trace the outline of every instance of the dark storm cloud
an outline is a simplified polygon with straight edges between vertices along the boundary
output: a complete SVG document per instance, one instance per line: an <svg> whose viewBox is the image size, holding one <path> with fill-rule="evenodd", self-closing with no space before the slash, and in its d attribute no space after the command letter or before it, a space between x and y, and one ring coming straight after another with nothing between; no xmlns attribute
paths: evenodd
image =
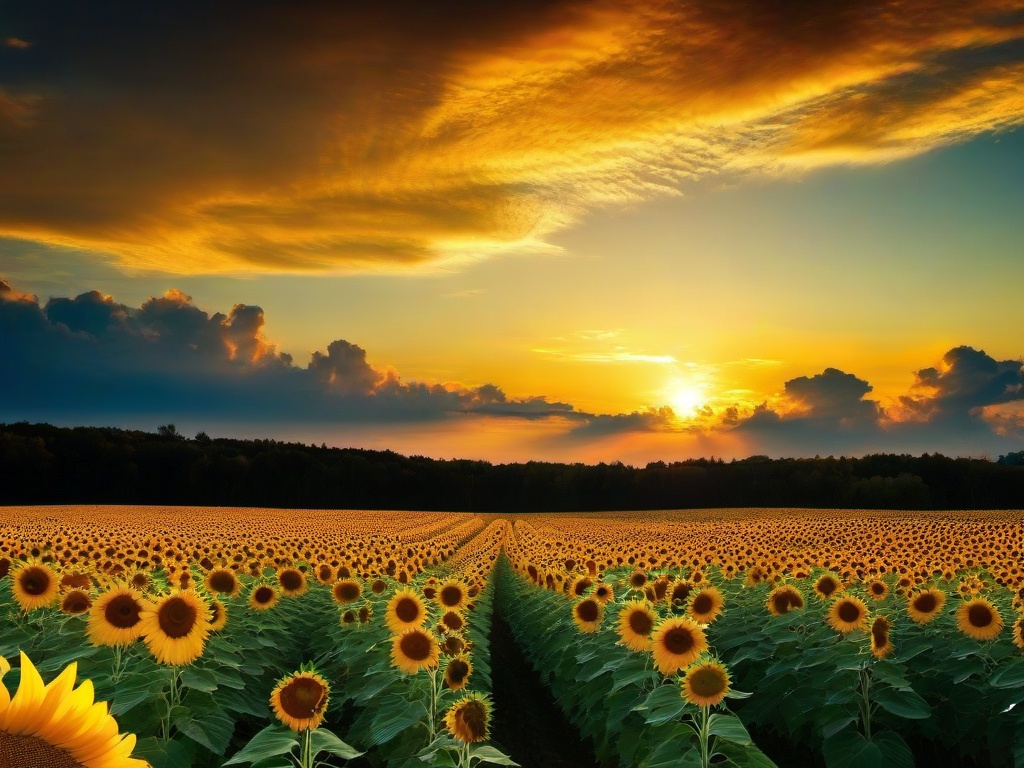
<svg viewBox="0 0 1024 768"><path fill-rule="evenodd" d="M206 417L255 423L308 422L380 422L432 420L473 413L531 419L558 417L584 418L568 404L549 401L543 397L512 399L492 383L475 388L401 381L395 374L372 367L363 348L340 338L330 344L325 352L315 351L307 368L294 366L290 355L280 352L263 336L264 314L258 306L236 304L229 313L210 314L196 306L188 296L174 289L134 309L94 290L72 298L53 298L42 307L35 296L20 293L0 280L0 356L5 362L5 375L0 383L0 419L62 417L86 421L119 415L167 414L169 418Z"/></svg>
<svg viewBox="0 0 1024 768"><path fill-rule="evenodd" d="M724 168L780 168L903 157L982 132L1020 124L1024 26L1021 2L1004 0L938 4L927 0L765 3L761 0L561 0L479 3L390 0L374 3L66 3L43 0L9 0L0 7L0 23L7 36L0 50L0 234L95 250L129 267L188 273L414 268L439 260L456 260L540 240L594 208L649 197Z"/></svg>

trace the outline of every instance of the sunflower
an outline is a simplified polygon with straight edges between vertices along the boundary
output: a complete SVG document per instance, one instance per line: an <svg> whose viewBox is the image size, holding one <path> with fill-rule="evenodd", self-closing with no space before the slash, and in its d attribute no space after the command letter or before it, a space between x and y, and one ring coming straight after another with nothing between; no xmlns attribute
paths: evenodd
<svg viewBox="0 0 1024 768"><path fill-rule="evenodd" d="M356 580L350 578L335 581L332 586L332 596L335 602L340 605L346 605L359 599L362 595L362 584Z"/></svg>
<svg viewBox="0 0 1024 768"><path fill-rule="evenodd" d="M587 576L581 576L572 581L569 587L569 596L582 597L593 584L593 580Z"/></svg>
<svg viewBox="0 0 1024 768"><path fill-rule="evenodd" d="M593 592L593 597L600 601L602 603L606 603L614 601L614 591L611 585L602 582L595 586Z"/></svg>
<svg viewBox="0 0 1024 768"><path fill-rule="evenodd" d="M127 587L114 587L101 595L92 603L87 624L87 634L92 645L121 646L131 644L142 634L141 616L148 604L140 593Z"/></svg>
<svg viewBox="0 0 1024 768"><path fill-rule="evenodd" d="M854 596L838 597L830 607L827 616L827 622L833 629L842 634L846 634L858 629L866 629L868 613L867 608L863 601Z"/></svg>
<svg viewBox="0 0 1024 768"><path fill-rule="evenodd" d="M296 732L315 729L322 723L329 700L329 687L325 679L315 672L300 672L289 675L281 679L271 693L270 703L276 717L286 726Z"/></svg>
<svg viewBox="0 0 1024 768"><path fill-rule="evenodd" d="M12 592L15 599L23 611L27 612L50 605L56 601L59 593L59 580L56 573L46 563L29 563L21 566L13 576L12 585Z"/></svg>
<svg viewBox="0 0 1024 768"><path fill-rule="evenodd" d="M372 618L373 612L372 605L365 603L358 609L357 613L358 621L362 624L368 624Z"/></svg>
<svg viewBox="0 0 1024 768"><path fill-rule="evenodd" d="M459 580L451 579L441 584L437 590L436 599L444 608L457 610L463 607L466 603L468 599L468 585Z"/></svg>
<svg viewBox="0 0 1024 768"><path fill-rule="evenodd" d="M88 612L91 606L92 602L91 598L87 592L81 589L70 589L61 596L60 607L61 612L70 615L81 615Z"/></svg>
<svg viewBox="0 0 1024 768"><path fill-rule="evenodd" d="M308 588L307 581L304 573L296 568L289 567L279 571L277 575L277 579L281 589L281 593L285 596L292 597L299 596L305 593Z"/></svg>
<svg viewBox="0 0 1024 768"><path fill-rule="evenodd" d="M278 603L280 596L278 592L273 586L267 584L263 584L254 587L250 592L249 601L249 607L254 610L262 611L271 609Z"/></svg>
<svg viewBox="0 0 1024 768"><path fill-rule="evenodd" d="M419 628L413 628L393 637L391 657L393 666L408 674L415 674L422 669L437 667L439 661L440 651L437 640L433 633Z"/></svg>
<svg viewBox="0 0 1024 768"><path fill-rule="evenodd" d="M1015 621L1013 627L1013 641L1016 646L1024 651L1024 615L1019 615Z"/></svg>
<svg viewBox="0 0 1024 768"><path fill-rule="evenodd" d="M78 665L74 662L64 669L56 679L45 685L29 658L21 652L21 681L14 697L0 681L0 765L12 768L149 768L146 761L129 758L136 742L135 735L119 735L117 723L109 713L106 702L94 702L93 686L88 680L74 689ZM0 656L0 679L11 669L9 663Z"/></svg>
<svg viewBox="0 0 1024 768"><path fill-rule="evenodd" d="M340 614L339 621L341 625L346 626L354 624L357 622L357 616L355 611L351 609L347 609Z"/></svg>
<svg viewBox="0 0 1024 768"><path fill-rule="evenodd" d="M693 664L686 669L681 684L682 688L681 695L687 702L700 707L709 707L719 704L725 697L729 690L731 679L727 669L719 660L711 659Z"/></svg>
<svg viewBox="0 0 1024 768"><path fill-rule="evenodd" d="M721 612L724 605L724 599L719 590L713 586L708 586L696 593L690 602L688 611L691 619L699 624L709 624L715 620Z"/></svg>
<svg viewBox="0 0 1024 768"><path fill-rule="evenodd" d="M144 610L141 619L143 640L158 663L178 666L191 663L202 655L206 638L210 631L210 608L193 590L183 590L169 594Z"/></svg>
<svg viewBox="0 0 1024 768"><path fill-rule="evenodd" d="M705 635L701 627L687 618L674 617L663 619L657 626L652 637L653 654L656 666L665 675L671 675L695 661L708 647Z"/></svg>
<svg viewBox="0 0 1024 768"><path fill-rule="evenodd" d="M573 620L581 633L591 633L598 630L602 621L604 612L603 604L594 598L587 598L573 605Z"/></svg>
<svg viewBox="0 0 1024 768"><path fill-rule="evenodd" d="M784 615L793 610L804 608L804 601L803 596L799 589L791 585L782 585L774 589L769 595L766 604L768 611L774 616L779 616Z"/></svg>
<svg viewBox="0 0 1024 768"><path fill-rule="evenodd" d="M488 739L491 708L490 701L486 695L475 692L471 692L451 706L445 716L445 724L450 734L457 740L464 743L482 742Z"/></svg>
<svg viewBox="0 0 1024 768"><path fill-rule="evenodd" d="M958 629L967 636L979 641L991 640L998 636L1003 627L1003 621L998 610L991 602L984 598L975 598L961 603L956 612L956 617Z"/></svg>
<svg viewBox="0 0 1024 768"><path fill-rule="evenodd" d="M209 572L206 576L204 582L207 589L211 594L219 594L234 598L238 596L241 586L240 582L235 572L228 568L218 568Z"/></svg>
<svg viewBox="0 0 1024 768"><path fill-rule="evenodd" d="M472 664L467 656L461 654L450 659L445 669L444 677L445 683L451 691L457 691L465 687L473 670Z"/></svg>
<svg viewBox="0 0 1024 768"><path fill-rule="evenodd" d="M427 618L427 611L423 602L417 594L410 588L405 588L396 592L388 603L385 616L385 623L392 632L399 633L405 630L422 627Z"/></svg>
<svg viewBox="0 0 1024 768"><path fill-rule="evenodd" d="M650 603L642 600L637 600L625 603L619 614L617 630L623 644L631 650L640 652L651 650L651 637L657 617Z"/></svg>
<svg viewBox="0 0 1024 768"><path fill-rule="evenodd" d="M639 569L632 572L628 578L628 581L631 589L638 590L643 590L647 583L647 573Z"/></svg>
<svg viewBox="0 0 1024 768"><path fill-rule="evenodd" d="M686 603L695 586L690 580L679 580L673 586L669 598L669 602L675 607L683 607Z"/></svg>
<svg viewBox="0 0 1024 768"><path fill-rule="evenodd" d="M843 588L842 584L834 575L826 573L820 576L816 581L813 588L816 593L823 599L828 599L837 594L842 592Z"/></svg>
<svg viewBox="0 0 1024 768"><path fill-rule="evenodd" d="M939 613L944 605L946 597L945 593L940 590L932 588L924 590L910 597L907 604L907 612L912 620L919 624L926 624L933 620Z"/></svg>
<svg viewBox="0 0 1024 768"><path fill-rule="evenodd" d="M445 636L440 645L440 651L446 656L456 656L464 652L468 647L467 643L459 634L450 633Z"/></svg>
<svg viewBox="0 0 1024 768"><path fill-rule="evenodd" d="M888 585L880 579L875 579L868 583L866 590L869 597L875 600L881 600L885 598L889 591Z"/></svg>
<svg viewBox="0 0 1024 768"><path fill-rule="evenodd" d="M226 626L228 619L227 607L217 598L213 598L210 602L210 632L218 632Z"/></svg>
<svg viewBox="0 0 1024 768"><path fill-rule="evenodd" d="M449 610L442 617L439 623L439 628L442 631L461 631L466 625L465 619L461 613L457 611Z"/></svg>

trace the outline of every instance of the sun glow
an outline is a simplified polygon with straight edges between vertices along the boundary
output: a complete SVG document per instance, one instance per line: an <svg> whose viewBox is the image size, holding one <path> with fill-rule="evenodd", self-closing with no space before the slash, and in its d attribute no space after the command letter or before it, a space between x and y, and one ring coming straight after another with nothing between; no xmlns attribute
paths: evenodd
<svg viewBox="0 0 1024 768"><path fill-rule="evenodd" d="M699 407L706 403L708 397L704 387L696 384L676 381L672 383L666 390L668 404L679 417L691 417Z"/></svg>

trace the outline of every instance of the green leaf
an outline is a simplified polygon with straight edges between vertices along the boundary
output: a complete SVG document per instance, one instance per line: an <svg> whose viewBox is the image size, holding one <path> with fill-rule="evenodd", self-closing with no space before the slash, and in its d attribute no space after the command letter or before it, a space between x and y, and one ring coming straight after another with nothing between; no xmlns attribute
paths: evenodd
<svg viewBox="0 0 1024 768"><path fill-rule="evenodd" d="M726 741L743 746L752 745L752 740L742 722L734 715L713 714L709 721L709 733Z"/></svg>
<svg viewBox="0 0 1024 768"><path fill-rule="evenodd" d="M207 692L213 692L217 690L218 686L215 676L211 671L198 668L194 666L186 666L181 675L181 681L182 685L189 688Z"/></svg>
<svg viewBox="0 0 1024 768"><path fill-rule="evenodd" d="M191 714L175 719L174 724L182 734L219 756L224 754L233 734L234 728L234 722L230 717L218 712L208 712L199 717L195 717Z"/></svg>
<svg viewBox="0 0 1024 768"><path fill-rule="evenodd" d="M777 768L776 764L755 746L751 745L747 747L725 743L715 750L720 754L727 758L726 765L732 765L738 768Z"/></svg>
<svg viewBox="0 0 1024 768"><path fill-rule="evenodd" d="M148 737L137 741L133 753L134 757L146 760L155 768L190 768L191 760L188 752L182 744L173 740L164 742L153 737Z"/></svg>
<svg viewBox="0 0 1024 768"><path fill-rule="evenodd" d="M314 753L327 752L347 760L353 759L364 754L346 743L330 730L323 728L316 728L310 735L312 749Z"/></svg>
<svg viewBox="0 0 1024 768"><path fill-rule="evenodd" d="M520 766L509 757L492 746L486 745L474 748L470 752L471 756L483 762L507 766Z"/></svg>
<svg viewBox="0 0 1024 768"><path fill-rule="evenodd" d="M931 709L927 702L912 690L901 690L885 687L872 690L870 695L872 700L891 713L907 719L928 719L931 715Z"/></svg>
<svg viewBox="0 0 1024 768"><path fill-rule="evenodd" d="M408 702L399 699L390 705L381 708L374 716L369 727L368 740L366 746L375 746L387 743L396 737L405 730L421 722L424 712L424 706L419 702Z"/></svg>
<svg viewBox="0 0 1024 768"><path fill-rule="evenodd" d="M877 745L882 755L883 763L886 768L914 768L915 764L912 752L904 740L896 732L886 731L873 737L872 741Z"/></svg>
<svg viewBox="0 0 1024 768"><path fill-rule="evenodd" d="M1024 660L1017 660L1012 663L999 668L992 676L989 681L990 685L997 688L1012 688L1024 685Z"/></svg>
<svg viewBox="0 0 1024 768"><path fill-rule="evenodd" d="M827 723L822 728L822 737L827 740L857 720L852 716L845 716Z"/></svg>
<svg viewBox="0 0 1024 768"><path fill-rule="evenodd" d="M822 748L826 763L829 768L884 768L883 757L881 751L877 745L867 740L859 733L855 731L844 731L825 741Z"/></svg>
<svg viewBox="0 0 1024 768"><path fill-rule="evenodd" d="M251 763L268 758L285 754L291 751L298 743L295 733L283 726L272 724L263 729L252 738L245 747L222 765L229 765L243 763Z"/></svg>

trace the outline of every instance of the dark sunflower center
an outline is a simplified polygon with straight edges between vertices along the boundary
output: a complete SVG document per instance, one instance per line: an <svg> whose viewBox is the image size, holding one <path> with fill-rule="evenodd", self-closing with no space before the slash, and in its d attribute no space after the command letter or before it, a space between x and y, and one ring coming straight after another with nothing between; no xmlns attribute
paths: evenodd
<svg viewBox="0 0 1024 768"><path fill-rule="evenodd" d="M0 764L9 768L37 768L42 765L48 768L86 768L66 751L36 736L14 735L0 729Z"/></svg>
<svg viewBox="0 0 1024 768"><path fill-rule="evenodd" d="M574 592L577 596L581 596L592 584L591 580L585 578L576 582L573 587Z"/></svg>
<svg viewBox="0 0 1024 768"><path fill-rule="evenodd" d="M580 620L586 622L596 622L599 616L599 609L596 602L588 599L577 605L576 609L576 613Z"/></svg>
<svg viewBox="0 0 1024 768"><path fill-rule="evenodd" d="M680 603L684 602L688 597L692 590L691 584L678 584L673 588L672 595L672 599L673 603L679 602Z"/></svg>
<svg viewBox="0 0 1024 768"><path fill-rule="evenodd" d="M710 595L706 593L701 593L695 597L692 606L692 611L697 614L705 614L712 610L713 606L713 601Z"/></svg>
<svg viewBox="0 0 1024 768"><path fill-rule="evenodd" d="M322 581L326 581L330 579L332 575L332 572L330 566L323 564L319 567L319 577Z"/></svg>
<svg viewBox="0 0 1024 768"><path fill-rule="evenodd" d="M716 696L724 692L727 687L727 680L725 675L718 667L704 666L690 673L687 678L691 689L699 696L707 698Z"/></svg>
<svg viewBox="0 0 1024 768"><path fill-rule="evenodd" d="M444 653L448 655L456 655L462 651L465 647L464 643L460 638L453 636L449 636L445 640L442 646Z"/></svg>
<svg viewBox="0 0 1024 768"><path fill-rule="evenodd" d="M630 578L630 582L631 586L635 588L639 588L643 587L646 583L647 579L645 574L639 573L633 573Z"/></svg>
<svg viewBox="0 0 1024 768"><path fill-rule="evenodd" d="M337 592L338 598L346 602L351 602L357 599L360 594L360 588L356 583L349 581L343 581L338 583Z"/></svg>
<svg viewBox="0 0 1024 768"><path fill-rule="evenodd" d="M88 595L80 591L75 591L68 594L63 601L62 607L65 612L76 614L83 613L90 608L91 602Z"/></svg>
<svg viewBox="0 0 1024 768"><path fill-rule="evenodd" d="M134 586L138 588L144 588L148 586L149 582L148 576L144 573L137 573L132 577L131 581Z"/></svg>
<svg viewBox="0 0 1024 768"><path fill-rule="evenodd" d="M387 583L379 579L375 580L371 586L372 591L376 594L382 594L387 588Z"/></svg>
<svg viewBox="0 0 1024 768"><path fill-rule="evenodd" d="M871 628L871 632L874 646L879 648L884 647L888 642L889 623L881 620L876 620Z"/></svg>
<svg viewBox="0 0 1024 768"><path fill-rule="evenodd" d="M346 610L342 615L342 623L348 624L355 623L356 619L356 615L354 611L350 610Z"/></svg>
<svg viewBox="0 0 1024 768"><path fill-rule="evenodd" d="M107 622L118 629L127 629L136 625L140 619L141 607L133 596L125 594L116 596L107 603L104 610L104 615Z"/></svg>
<svg viewBox="0 0 1024 768"><path fill-rule="evenodd" d="M447 670L447 675L450 682L456 684L460 683L466 678L469 673L469 666L464 660L456 659L449 663Z"/></svg>
<svg viewBox="0 0 1024 768"><path fill-rule="evenodd" d="M838 607L837 614L842 621L848 623L855 623L860 619L861 613L859 608L855 603L848 601L843 601Z"/></svg>
<svg viewBox="0 0 1024 768"><path fill-rule="evenodd" d="M791 595L787 592L781 592L772 595L772 602L775 609L779 614L784 614L789 612L791 603Z"/></svg>
<svg viewBox="0 0 1024 768"><path fill-rule="evenodd" d="M681 655L690 651L696 643L690 630L683 627L674 627L666 632L663 636L662 643L665 649L670 653L676 655Z"/></svg>
<svg viewBox="0 0 1024 768"><path fill-rule="evenodd" d="M643 636L648 636L651 632L653 628L653 622L650 616L646 611L637 609L631 612L628 618L628 623L630 628L635 634Z"/></svg>
<svg viewBox="0 0 1024 768"><path fill-rule="evenodd" d="M279 582L284 589L291 591L301 588L303 581L302 575L299 571L292 569L288 569L280 573L279 578Z"/></svg>
<svg viewBox="0 0 1024 768"><path fill-rule="evenodd" d="M930 592L926 592L915 598L913 605L916 610L922 613L929 613L934 611L937 606L937 601L935 595Z"/></svg>
<svg viewBox="0 0 1024 768"><path fill-rule="evenodd" d="M441 603L447 607L452 607L458 605L462 599L462 591L458 586L450 585L443 588L440 593Z"/></svg>
<svg viewBox="0 0 1024 768"><path fill-rule="evenodd" d="M233 592L236 586L236 581L233 573L226 570L218 570L211 574L209 582L210 588L216 592L226 594Z"/></svg>
<svg viewBox="0 0 1024 768"><path fill-rule="evenodd" d="M212 602L210 607L211 613L211 623L217 623L220 619L222 615L222 608L220 603L216 602Z"/></svg>
<svg viewBox="0 0 1024 768"><path fill-rule="evenodd" d="M968 610L968 620L972 626L979 628L984 628L989 626L993 623L994 619L992 612L987 606L980 604L974 604Z"/></svg>
<svg viewBox="0 0 1024 768"><path fill-rule="evenodd" d="M871 586L871 590L873 594L878 595L882 595L885 591L885 585L879 582L874 582Z"/></svg>
<svg viewBox="0 0 1024 768"><path fill-rule="evenodd" d="M38 567L32 566L23 570L19 577L19 583L23 591L28 594L34 596L38 596L44 594L50 586L51 578L44 569Z"/></svg>
<svg viewBox="0 0 1024 768"><path fill-rule="evenodd" d="M274 596L273 588L264 585L257 588L253 595L255 601L260 604L265 604L271 602Z"/></svg>
<svg viewBox="0 0 1024 768"><path fill-rule="evenodd" d="M457 718L464 727L467 734L471 736L474 741L482 740L486 737L487 727L487 712L485 706L481 702L473 700L468 700L457 713Z"/></svg>
<svg viewBox="0 0 1024 768"><path fill-rule="evenodd" d="M400 647L404 655L408 658L414 661L423 661L429 658L431 654L431 646L429 638L424 633L417 631L413 631L402 636L400 643Z"/></svg>
<svg viewBox="0 0 1024 768"><path fill-rule="evenodd" d="M319 681L306 677L300 677L292 680L283 687L280 693L281 708L290 716L297 719L307 719L312 717L322 710L322 703L325 698L326 689Z"/></svg>
<svg viewBox="0 0 1024 768"><path fill-rule="evenodd" d="M830 595L837 589L837 584L831 579L822 579L818 584L818 591L826 596Z"/></svg>
<svg viewBox="0 0 1024 768"><path fill-rule="evenodd" d="M369 609L365 606L360 608L358 614L358 618L361 623L365 623L369 621L370 615Z"/></svg>
<svg viewBox="0 0 1024 768"><path fill-rule="evenodd" d="M90 580L88 576L84 574L74 573L72 574L66 574L61 581L62 585L81 589L89 586Z"/></svg>
<svg viewBox="0 0 1024 768"><path fill-rule="evenodd" d="M188 635L195 625L198 618L198 613L195 607L183 598L175 596L166 600L159 608L157 612L159 627L168 637L176 639Z"/></svg>
<svg viewBox="0 0 1024 768"><path fill-rule="evenodd" d="M448 611L443 618L444 625L453 630L459 630L463 627L464 623L460 615L457 613Z"/></svg>
<svg viewBox="0 0 1024 768"><path fill-rule="evenodd" d="M395 608L395 614L402 622L409 623L416 621L420 614L420 607L416 600L408 597L404 597L397 602Z"/></svg>

